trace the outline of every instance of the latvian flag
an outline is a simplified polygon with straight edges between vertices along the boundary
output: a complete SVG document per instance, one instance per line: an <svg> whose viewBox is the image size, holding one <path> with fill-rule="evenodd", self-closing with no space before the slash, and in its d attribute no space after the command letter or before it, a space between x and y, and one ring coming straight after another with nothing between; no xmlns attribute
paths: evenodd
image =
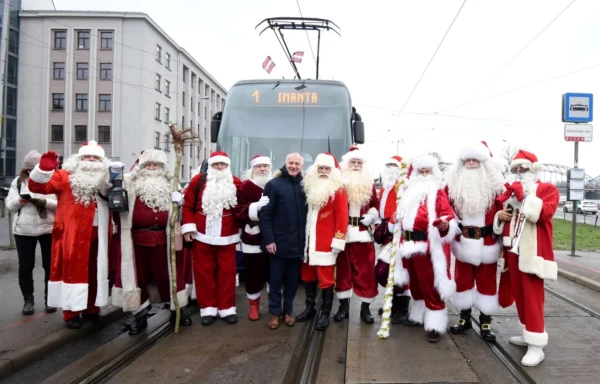
<svg viewBox="0 0 600 384"><path fill-rule="evenodd" d="M303 51L296 51L292 56L292 57L290 61L293 62L301 63L304 53Z"/></svg>
<svg viewBox="0 0 600 384"><path fill-rule="evenodd" d="M269 74L270 74L275 65L274 61L269 57L271 56L267 56L262 65L263 69Z"/></svg>

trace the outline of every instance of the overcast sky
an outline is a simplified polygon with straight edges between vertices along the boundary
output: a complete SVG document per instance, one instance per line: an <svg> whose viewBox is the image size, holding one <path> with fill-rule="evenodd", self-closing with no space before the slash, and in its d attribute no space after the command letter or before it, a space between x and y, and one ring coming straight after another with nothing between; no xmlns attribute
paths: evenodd
<svg viewBox="0 0 600 384"><path fill-rule="evenodd" d="M329 18L341 27L341 38L332 33L326 34L321 41L321 78L341 80L349 87L353 100L365 123L368 142L364 145L378 167L398 149L401 156L409 157L436 150L448 161L452 161L462 142L468 139L486 140L496 156L507 142L534 152L542 162L572 166L574 144L564 141L564 125L561 121L561 94L568 92L592 93L600 98L600 0L467 0L440 48L413 94L409 96L462 4L464 0L298 0L304 17ZM258 36L255 26L266 17L300 16L296 0L102 0L54 0L57 10L92 10L137 11L146 13L191 54L227 89L241 79L279 77L293 78L293 74L272 32ZM304 60L299 68L302 78L314 78L315 66L306 34L302 32L291 32L286 35L291 51L305 50ZM600 174L600 138L596 137L592 143L580 143L580 167L594 177ZM260 66L268 54L274 59L276 66L270 76ZM311 42L316 54L316 35L310 35Z"/></svg>

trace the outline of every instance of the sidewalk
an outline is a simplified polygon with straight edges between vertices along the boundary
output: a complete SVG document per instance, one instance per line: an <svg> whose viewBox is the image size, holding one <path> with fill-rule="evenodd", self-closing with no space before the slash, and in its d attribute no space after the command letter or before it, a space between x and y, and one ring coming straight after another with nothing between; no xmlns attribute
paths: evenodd
<svg viewBox="0 0 600 384"><path fill-rule="evenodd" d="M592 289L600 292L600 253L594 252L588 252L576 251L576 257L570 256L570 251L555 250L555 259L558 265L559 271L559 276L568 279Z"/></svg>

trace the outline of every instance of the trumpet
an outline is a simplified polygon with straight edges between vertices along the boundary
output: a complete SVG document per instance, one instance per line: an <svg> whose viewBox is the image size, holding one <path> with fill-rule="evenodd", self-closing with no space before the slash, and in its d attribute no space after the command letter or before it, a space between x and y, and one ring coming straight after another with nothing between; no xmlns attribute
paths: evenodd
<svg viewBox="0 0 600 384"><path fill-rule="evenodd" d="M509 252L519 255L519 246L523 231L525 222L525 217L523 213L523 209L525 202L527 198L525 197L521 202L519 206L519 213L516 220L515 230L515 234L512 240L512 246ZM513 191L510 198L516 198ZM517 180L520 181L521 179L520 175L517 175Z"/></svg>

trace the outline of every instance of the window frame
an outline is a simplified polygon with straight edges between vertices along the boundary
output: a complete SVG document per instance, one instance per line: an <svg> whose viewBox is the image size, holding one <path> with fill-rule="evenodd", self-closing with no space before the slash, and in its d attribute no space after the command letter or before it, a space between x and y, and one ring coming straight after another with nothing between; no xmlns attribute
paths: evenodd
<svg viewBox="0 0 600 384"><path fill-rule="evenodd" d="M54 62L53 65L53 80L63 80L65 79L66 69L66 63L64 62ZM62 77L57 77L56 74L57 69L62 72ZM61 68L57 68L57 64L62 64L63 67Z"/></svg>
<svg viewBox="0 0 600 384"><path fill-rule="evenodd" d="M98 110L100 112L111 112L112 110L112 94L99 94L98 101L99 99L99 103ZM103 100L103 96L108 96L108 100ZM102 108L104 103L104 109Z"/></svg>
<svg viewBox="0 0 600 384"><path fill-rule="evenodd" d="M159 92L161 92L161 89L162 77L160 74L156 73L155 78L155 90Z"/></svg>
<svg viewBox="0 0 600 384"><path fill-rule="evenodd" d="M65 100L64 93L52 93L52 99L53 101L52 106L52 110L55 111L64 111L65 107ZM61 104L60 108L56 108L56 102L58 99L60 105ZM61 97L56 97L59 95L61 95Z"/></svg>
<svg viewBox="0 0 600 384"><path fill-rule="evenodd" d="M161 121L161 105L159 102L155 102L155 120L160 121Z"/></svg>
<svg viewBox="0 0 600 384"><path fill-rule="evenodd" d="M101 31L100 34L101 44L100 49L103 50L113 50L114 42L114 32L112 31ZM104 37L104 34L110 34L110 38ZM106 41L111 43L106 45L111 45L109 46L105 46L104 42Z"/></svg>
<svg viewBox="0 0 600 384"><path fill-rule="evenodd" d="M166 107L164 109L164 122L165 124L169 124L170 118L170 108Z"/></svg>
<svg viewBox="0 0 600 384"><path fill-rule="evenodd" d="M77 62L76 65L76 80L89 80L89 62ZM84 68L80 68L80 65L85 65L88 67ZM80 77L80 70L82 73L82 77Z"/></svg>
<svg viewBox="0 0 600 384"><path fill-rule="evenodd" d="M74 127L74 131L73 142L76 143L82 143L87 141L87 125L75 125ZM82 128L83 127L84 128L83 132L85 133L85 136L83 140L77 140L78 138L77 139L78 128ZM78 132L81 133L81 132L82 131Z"/></svg>
<svg viewBox="0 0 600 384"><path fill-rule="evenodd" d="M51 142L54 143L59 143L64 142L64 125L60 125L56 124L55 125L51 125ZM60 131L61 139L59 140L55 140L55 128L57 128L60 127Z"/></svg>
<svg viewBox="0 0 600 384"><path fill-rule="evenodd" d="M99 76L100 74L100 80L105 81L112 81L112 75L113 63L100 63L100 71ZM102 67L109 64L110 68L104 68Z"/></svg>
<svg viewBox="0 0 600 384"><path fill-rule="evenodd" d="M158 44L157 43L156 50L156 61L162 64L162 47Z"/></svg>
<svg viewBox="0 0 600 384"><path fill-rule="evenodd" d="M67 31L65 30L55 30L54 33L54 45L53 49L60 50L64 50L66 49ZM56 35L60 34L64 34L64 36L60 37ZM58 41L62 42L60 43L62 44L57 44Z"/></svg>
<svg viewBox="0 0 600 384"><path fill-rule="evenodd" d="M167 52L165 52L165 68L169 70L171 70L171 54Z"/></svg>
<svg viewBox="0 0 600 384"><path fill-rule="evenodd" d="M104 144L111 143L111 126L107 125L98 125L97 138L98 136L98 143L102 143ZM108 140L102 140L102 134L108 134ZM101 128L108 128L108 132L103 132L102 133Z"/></svg>
<svg viewBox="0 0 600 384"><path fill-rule="evenodd" d="M75 111L80 112L84 112L88 111L89 105L88 106L89 98L87 93L77 93L75 98L76 102L76 107ZM79 108L80 106L80 101L81 103L81 107L86 107L84 108ZM85 98L82 97L85 96Z"/></svg>
<svg viewBox="0 0 600 384"><path fill-rule="evenodd" d="M90 48L90 42L91 34L89 30L80 30L78 31L77 32L77 49L80 50L89 50ZM81 37L81 34L87 34L87 38L85 37ZM84 42L83 46L79 43Z"/></svg>
<svg viewBox="0 0 600 384"><path fill-rule="evenodd" d="M155 131L155 149L160 149L160 143L161 135L159 131Z"/></svg>
<svg viewBox="0 0 600 384"><path fill-rule="evenodd" d="M170 81L165 79L165 96L170 97L170 83L171 85Z"/></svg>

